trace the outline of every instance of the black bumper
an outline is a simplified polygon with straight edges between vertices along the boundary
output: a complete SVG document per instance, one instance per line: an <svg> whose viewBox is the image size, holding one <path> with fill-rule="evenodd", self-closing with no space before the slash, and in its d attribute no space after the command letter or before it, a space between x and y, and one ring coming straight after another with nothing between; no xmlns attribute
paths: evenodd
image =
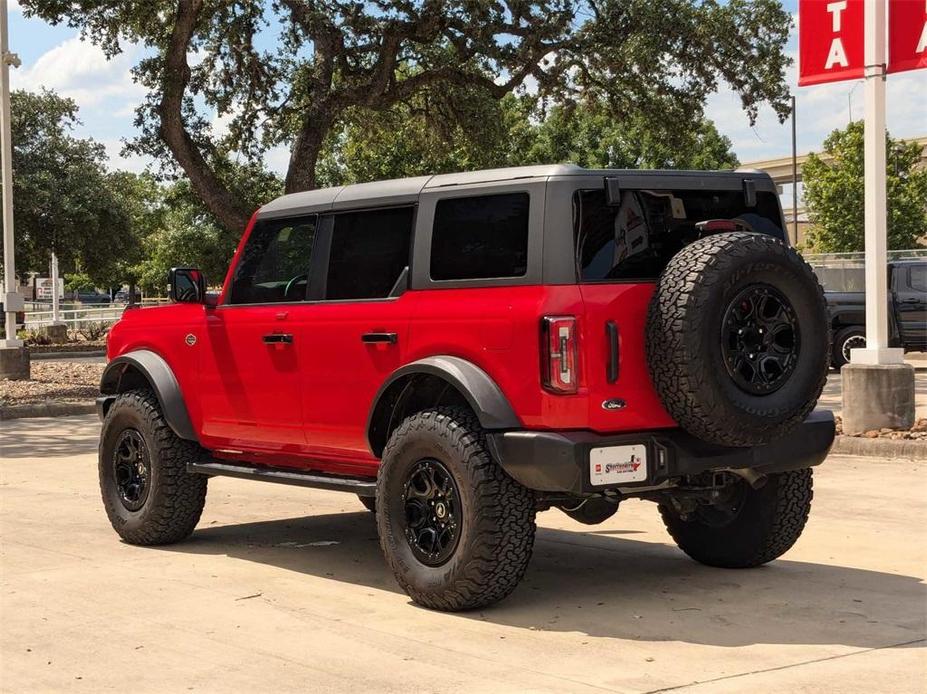
<svg viewBox="0 0 927 694"><path fill-rule="evenodd" d="M611 488L631 489L656 486L667 480L712 470L733 469L749 469L760 475L820 465L827 455L836 435L833 414L826 410L816 410L789 436L766 445L746 448L729 448L706 443L679 429L612 436L587 432L509 431L490 434L488 438L494 456L510 476L526 487L539 491L581 494L596 492ZM647 478L642 481L612 485L592 485L590 478L590 450L594 448L642 443L647 450Z"/></svg>

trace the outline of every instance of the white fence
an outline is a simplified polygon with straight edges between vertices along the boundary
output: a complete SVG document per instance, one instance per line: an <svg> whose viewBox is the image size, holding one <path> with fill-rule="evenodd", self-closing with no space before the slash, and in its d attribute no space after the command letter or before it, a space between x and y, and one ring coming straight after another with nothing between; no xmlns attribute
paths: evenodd
<svg viewBox="0 0 927 694"><path fill-rule="evenodd" d="M78 329L88 325L102 323L111 324L119 320L126 308L126 304L63 304L59 314L60 322L72 329ZM27 310L25 314L24 328L31 329L54 324L53 310L45 307L41 310ZM169 300L157 298L153 299L143 299L140 305L144 307L163 303ZM33 309L41 305L30 302Z"/></svg>
<svg viewBox="0 0 927 694"><path fill-rule="evenodd" d="M97 306L91 308L82 308L59 311L60 321L70 328L77 329L91 323L115 323L121 316L125 309L125 304ZM31 311L25 313L25 325L27 329L50 325L54 322L52 310L46 311Z"/></svg>

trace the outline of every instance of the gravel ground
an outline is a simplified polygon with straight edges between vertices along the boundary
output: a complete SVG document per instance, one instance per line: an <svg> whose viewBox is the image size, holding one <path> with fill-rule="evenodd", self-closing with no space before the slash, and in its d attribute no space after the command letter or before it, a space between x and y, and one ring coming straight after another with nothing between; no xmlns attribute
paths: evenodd
<svg viewBox="0 0 927 694"><path fill-rule="evenodd" d="M34 360L31 365L32 381L0 381L0 406L43 403L46 399L62 403L83 402L91 401L97 397L100 379L106 364L78 360L44 361Z"/></svg>

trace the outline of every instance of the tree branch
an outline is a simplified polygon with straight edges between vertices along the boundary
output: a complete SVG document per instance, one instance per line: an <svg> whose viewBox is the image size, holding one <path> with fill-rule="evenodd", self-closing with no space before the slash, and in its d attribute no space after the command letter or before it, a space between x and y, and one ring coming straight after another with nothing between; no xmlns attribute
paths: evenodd
<svg viewBox="0 0 927 694"><path fill-rule="evenodd" d="M248 223L248 213L239 207L235 198L219 179L202 154L186 128L183 115L183 104L185 92L190 78L190 70L187 60L187 52L204 0L178 0L177 12L169 43L166 50L162 72L162 97L156 109L160 120L159 134L183 170L189 178L192 186L206 206L222 225L231 231L239 231Z"/></svg>

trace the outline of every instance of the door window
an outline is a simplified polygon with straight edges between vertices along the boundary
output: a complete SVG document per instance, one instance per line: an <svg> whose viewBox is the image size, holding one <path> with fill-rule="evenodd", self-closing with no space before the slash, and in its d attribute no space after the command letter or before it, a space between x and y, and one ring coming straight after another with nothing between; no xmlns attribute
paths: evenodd
<svg viewBox="0 0 927 694"><path fill-rule="evenodd" d="M316 216L293 219L258 221L249 236L232 279L229 302L234 304L279 303L305 300L308 283L308 275L316 228Z"/></svg>
<svg viewBox="0 0 927 694"><path fill-rule="evenodd" d="M414 207L405 207L343 213L335 216L332 236L325 295L326 300L354 300L384 298L390 295L398 279L408 265L414 213Z"/></svg>
<svg viewBox="0 0 927 694"><path fill-rule="evenodd" d="M529 194L524 192L484 196L445 198L436 204L431 249L430 275L433 280L452 280L520 277L526 275L529 228Z"/></svg>

